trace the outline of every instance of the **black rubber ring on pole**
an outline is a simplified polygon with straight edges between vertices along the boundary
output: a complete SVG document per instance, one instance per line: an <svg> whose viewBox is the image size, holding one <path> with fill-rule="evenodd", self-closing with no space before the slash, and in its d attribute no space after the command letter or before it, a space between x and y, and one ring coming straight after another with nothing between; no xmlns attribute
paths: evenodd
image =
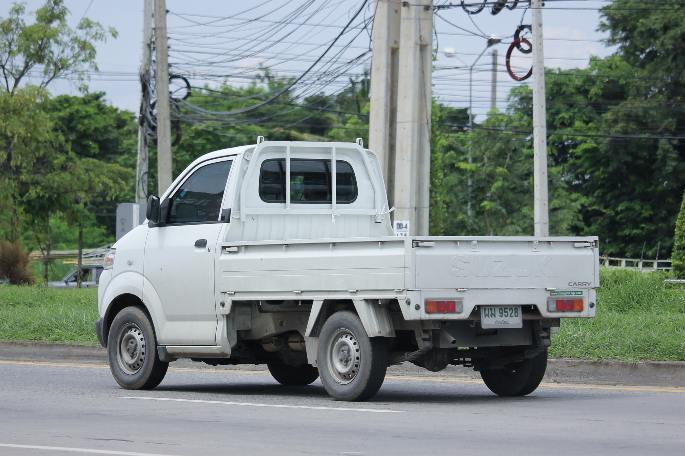
<svg viewBox="0 0 685 456"><path fill-rule="evenodd" d="M532 51L532 45L527 39L523 38L524 39L516 40L512 41L507 51L506 56L506 67L507 71L511 78L517 81L523 81L529 78L532 74L532 65L527 73L523 76L519 76L515 74L511 68L511 55L514 48L518 48L519 44L527 44Z"/></svg>

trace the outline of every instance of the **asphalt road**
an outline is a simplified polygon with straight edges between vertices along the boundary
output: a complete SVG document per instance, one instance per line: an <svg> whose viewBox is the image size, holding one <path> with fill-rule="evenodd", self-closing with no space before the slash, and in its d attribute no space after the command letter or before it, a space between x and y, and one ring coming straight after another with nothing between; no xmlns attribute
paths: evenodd
<svg viewBox="0 0 685 456"><path fill-rule="evenodd" d="M496 398L480 382L454 377L389 376L376 399L363 403L334 402L326 396L319 382L304 388L287 388L276 384L266 372L222 369L172 368L159 389L145 392L120 390L105 365L25 361L0 361L0 456L68 455L72 454L225 456L230 455L456 455L515 454L539 455L684 455L685 447L685 389L662 387L624 387L581 385L545 384L530 397L511 399Z"/></svg>

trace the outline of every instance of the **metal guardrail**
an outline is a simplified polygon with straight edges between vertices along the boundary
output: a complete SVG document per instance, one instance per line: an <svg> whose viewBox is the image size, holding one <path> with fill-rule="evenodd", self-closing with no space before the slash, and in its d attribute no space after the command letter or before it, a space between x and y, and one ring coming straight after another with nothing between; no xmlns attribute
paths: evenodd
<svg viewBox="0 0 685 456"><path fill-rule="evenodd" d="M629 258L607 257L601 257L600 262L602 266L610 268L618 268L635 269L646 272L659 271L670 271L672 268L672 263L670 259L666 260L654 259L637 259Z"/></svg>
<svg viewBox="0 0 685 456"><path fill-rule="evenodd" d="M40 251L32 251L29 255L29 259L35 261L48 261L61 260L65 263L70 264L77 264L78 256L78 250L53 250L46 256ZM98 265L102 264L103 257L107 253L109 246L102 247L91 249L83 249L82 261L84 265Z"/></svg>

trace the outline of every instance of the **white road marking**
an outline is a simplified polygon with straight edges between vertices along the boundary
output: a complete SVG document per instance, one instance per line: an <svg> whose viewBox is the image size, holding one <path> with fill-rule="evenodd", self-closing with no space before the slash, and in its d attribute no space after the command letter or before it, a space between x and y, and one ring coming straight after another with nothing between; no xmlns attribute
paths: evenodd
<svg viewBox="0 0 685 456"><path fill-rule="evenodd" d="M319 406L292 405L288 404L278 404L256 403L228 401L189 399L161 397L137 396L125 396L118 398L122 399L137 400L160 401L207 404L251 407L270 408L294 409L315 410L338 411L356 412L377 413L404 413L399 410L383 409L361 408L341 407Z"/></svg>
<svg viewBox="0 0 685 456"><path fill-rule="evenodd" d="M63 452L110 455L123 456L173 456L168 454L132 452L84 448L64 447L31 445L11 444L6 444L0 443L0 447L7 448L33 450Z"/></svg>

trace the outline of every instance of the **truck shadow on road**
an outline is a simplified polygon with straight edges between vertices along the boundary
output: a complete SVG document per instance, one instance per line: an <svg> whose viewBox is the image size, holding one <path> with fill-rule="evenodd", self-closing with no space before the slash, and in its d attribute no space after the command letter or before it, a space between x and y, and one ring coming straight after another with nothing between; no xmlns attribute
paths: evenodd
<svg viewBox="0 0 685 456"><path fill-rule="evenodd" d="M424 385L409 385L405 388L397 385L387 385L382 388L377 395L368 402L373 403L400 404L428 403L435 404L487 404L500 405L506 403L537 404L573 400L591 399L595 395L575 392L545 390L539 391L526 397L510 398L498 397L478 385L438 385L429 389ZM158 392L191 393L204 396L206 400L245 401L247 397L253 400L258 398L309 399L324 399L331 400L318 380L315 384L303 387L292 387L275 384L244 382L200 384L175 384L161 385L154 390Z"/></svg>

